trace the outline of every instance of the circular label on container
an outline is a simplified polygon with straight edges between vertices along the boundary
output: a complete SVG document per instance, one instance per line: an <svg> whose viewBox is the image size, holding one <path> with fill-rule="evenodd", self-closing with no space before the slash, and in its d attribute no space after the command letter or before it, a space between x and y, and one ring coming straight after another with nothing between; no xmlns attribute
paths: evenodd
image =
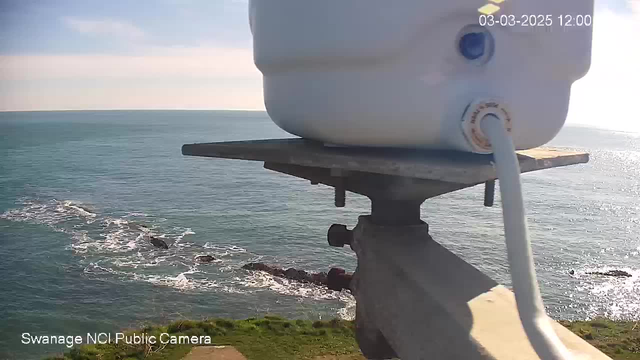
<svg viewBox="0 0 640 360"><path fill-rule="evenodd" d="M474 101L466 110L462 120L462 126L465 136L475 151L486 153L491 151L491 143L482 130L480 123L487 115L493 115L502 120L507 131L510 133L512 129L512 121L510 113L504 103L498 100L493 99L491 100Z"/></svg>

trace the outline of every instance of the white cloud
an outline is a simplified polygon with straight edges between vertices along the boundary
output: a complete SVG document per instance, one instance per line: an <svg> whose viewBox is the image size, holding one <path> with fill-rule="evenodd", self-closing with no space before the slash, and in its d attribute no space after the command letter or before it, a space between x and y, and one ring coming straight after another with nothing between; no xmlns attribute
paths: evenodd
<svg viewBox="0 0 640 360"><path fill-rule="evenodd" d="M144 48L144 56L107 55L0 56L0 110L108 109L263 109L261 75L253 64L252 51L247 49L211 48Z"/></svg>
<svg viewBox="0 0 640 360"><path fill-rule="evenodd" d="M140 39L145 36L145 32L141 29L129 23L110 19L83 19L71 17L65 17L61 20L71 29L84 34L107 36L115 36L130 39Z"/></svg>
<svg viewBox="0 0 640 360"><path fill-rule="evenodd" d="M253 64L252 52L248 49L216 48L149 48L140 56L114 55L50 55L34 56L28 55L0 56L0 81L20 81L56 79L76 80L81 79L152 79L175 78L217 78L221 79L244 78L258 78L260 74Z"/></svg>
<svg viewBox="0 0 640 360"><path fill-rule="evenodd" d="M27 89L16 89L5 94L0 83L0 111L60 110L80 110L143 109L173 109L202 110L212 109L231 110L264 110L262 92L259 81L248 87L231 84L217 86L212 82L209 86L191 86L177 85L170 82L155 83L151 86L140 82L132 83L123 83L118 86L108 85L97 82L89 86L72 86L55 88L35 86Z"/></svg>

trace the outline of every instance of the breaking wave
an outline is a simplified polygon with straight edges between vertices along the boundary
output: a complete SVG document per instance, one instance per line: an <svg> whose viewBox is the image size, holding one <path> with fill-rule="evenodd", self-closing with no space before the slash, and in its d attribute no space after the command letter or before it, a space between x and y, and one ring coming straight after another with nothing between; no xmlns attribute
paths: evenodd
<svg viewBox="0 0 640 360"><path fill-rule="evenodd" d="M269 274L244 270L240 267L248 262L260 261L263 257L237 245L207 242L203 245L190 240L196 233L191 228L167 225L166 219L140 212L131 212L118 217L112 214L102 214L92 206L71 200L58 200L40 201L29 199L21 199L19 208L9 210L0 215L0 219L44 225L57 232L67 233L71 241L65 248L74 254L83 268L84 275L90 278L130 282L142 282L186 292L219 292L243 294L268 291L283 295L312 300L337 300L345 306L337 312L342 318L353 319L355 312L355 298L345 291L339 293L311 284L306 284L275 277ZM149 243L149 235L161 239L169 245L168 249L158 249ZM201 255L212 255L217 259L210 263L199 263L196 258Z"/></svg>

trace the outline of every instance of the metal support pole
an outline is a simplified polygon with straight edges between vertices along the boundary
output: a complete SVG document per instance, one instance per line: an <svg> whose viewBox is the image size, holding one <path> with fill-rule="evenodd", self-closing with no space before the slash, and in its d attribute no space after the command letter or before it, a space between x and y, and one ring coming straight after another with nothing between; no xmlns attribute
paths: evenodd
<svg viewBox="0 0 640 360"><path fill-rule="evenodd" d="M491 207L494 205L495 191L495 180L491 180L486 182L485 181L484 196L484 206L487 207Z"/></svg>
<svg viewBox="0 0 640 360"><path fill-rule="evenodd" d="M424 200L397 200L372 198L371 218L373 223L381 225L400 226L417 225L422 224L421 218L420 207Z"/></svg>
<svg viewBox="0 0 640 360"><path fill-rule="evenodd" d="M345 207L346 201L346 191L343 178L339 178L335 187L335 206L338 207Z"/></svg>

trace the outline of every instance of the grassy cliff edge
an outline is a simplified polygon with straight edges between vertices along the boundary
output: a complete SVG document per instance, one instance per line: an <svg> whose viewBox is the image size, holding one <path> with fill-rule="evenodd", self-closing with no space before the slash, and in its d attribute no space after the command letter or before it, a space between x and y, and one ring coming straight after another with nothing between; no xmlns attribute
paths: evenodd
<svg viewBox="0 0 640 360"><path fill-rule="evenodd" d="M289 320L276 316L266 316L262 318L251 318L244 320L212 319L200 321L185 320L174 322L166 326L148 326L138 330L125 332L129 334L144 334L158 338L162 333L165 341L171 336L186 338L194 336L201 339L208 335L214 345L232 345L250 360L279 359L312 359L319 356L334 355L346 359L364 359L359 353L354 334L355 327L353 322L335 319L326 321ZM563 325L614 359L629 360L640 360L640 325L636 322L613 321L605 319L596 319L592 321L559 321ZM122 342L102 345L85 345L77 347L62 355L46 358L50 360L132 360L136 359L159 360L178 360L185 356L193 346L188 344L153 344L127 345Z"/></svg>

